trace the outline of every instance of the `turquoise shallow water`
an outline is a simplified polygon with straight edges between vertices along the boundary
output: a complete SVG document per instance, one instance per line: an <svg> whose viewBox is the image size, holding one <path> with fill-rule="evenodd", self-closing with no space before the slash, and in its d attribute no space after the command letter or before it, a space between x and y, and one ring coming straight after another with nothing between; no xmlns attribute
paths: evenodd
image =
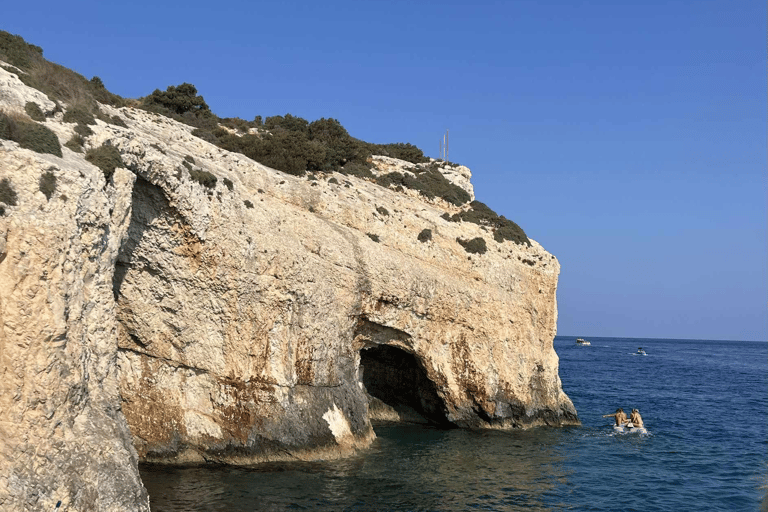
<svg viewBox="0 0 768 512"><path fill-rule="evenodd" d="M375 446L358 456L340 461L271 464L252 468L210 467L176 468L144 465L140 468L154 511L346 510L413 510L436 511L490 510L506 511L525 510L751 511L768 510L765 499L768 471L768 343L759 342L591 338L591 347L575 346L575 338L558 337L555 341L563 387L576 406L583 426L559 429L541 428L515 432L443 430L420 426L378 427ZM645 435L614 435L609 420L601 417L621 406L627 411L636 406L642 413L649 434ZM642 345L648 356L632 355Z"/></svg>

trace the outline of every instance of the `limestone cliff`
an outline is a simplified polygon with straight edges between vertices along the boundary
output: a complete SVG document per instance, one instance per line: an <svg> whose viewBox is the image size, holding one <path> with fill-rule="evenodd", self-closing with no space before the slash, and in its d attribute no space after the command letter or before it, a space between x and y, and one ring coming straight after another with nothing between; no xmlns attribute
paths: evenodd
<svg viewBox="0 0 768 512"><path fill-rule="evenodd" d="M19 148L16 144L0 139L0 181L7 180L15 195L15 206L4 204L5 215L0 217L0 510L55 510L59 501L63 511L103 510L108 511L149 510L149 501L137 471L137 456L125 418L121 411L117 369L117 335L116 310L112 290L114 265L131 218L131 191L136 177L127 170L118 170L108 186L100 170L69 153L64 159ZM56 193L49 198L40 190L39 181L43 173L52 173L57 179ZM39 100L35 92L14 83L14 95L24 102ZM7 92L8 75L0 76L3 89L0 98L7 99ZM2 108L16 108L19 104L4 102Z"/></svg>
<svg viewBox="0 0 768 512"><path fill-rule="evenodd" d="M0 224L0 431L4 440L0 461L0 505L48 506L67 495L69 510L147 508L147 500L136 469L136 456L145 461L250 463L269 460L336 457L367 446L375 436L371 419L405 419L474 428L507 428L578 423L574 407L561 388L553 339L556 332L558 261L533 240L530 246L495 240L483 226L441 218L460 209L438 199L429 202L412 190L397 191L339 173L311 179L284 174L195 138L188 126L137 109L100 106L105 114L123 119L125 128L98 121L85 147L117 147L125 166L109 177L67 147L62 158L36 153L0 139L0 179L7 178L19 195L16 206L6 205ZM0 94L0 107L22 113L26 101L45 101L1 68L0 78L15 94ZM72 136L74 127L57 115L43 122L64 142ZM473 193L466 167L444 169L448 178ZM39 189L39 179L48 171L57 176L57 191L48 199ZM456 240L485 239L488 252L470 255ZM407 170L407 162L374 158L377 168ZM211 188L191 177L203 171L219 178Z"/></svg>

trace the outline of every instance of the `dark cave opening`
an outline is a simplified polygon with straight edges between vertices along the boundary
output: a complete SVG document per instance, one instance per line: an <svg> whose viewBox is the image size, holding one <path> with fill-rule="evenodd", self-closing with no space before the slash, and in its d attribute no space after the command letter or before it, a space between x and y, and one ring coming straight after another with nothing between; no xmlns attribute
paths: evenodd
<svg viewBox="0 0 768 512"><path fill-rule="evenodd" d="M453 426L446 416L446 411L442 400L437 393L436 385L428 378L424 369L415 356L397 347L387 345L386 344L360 350L361 378L368 394L384 403L398 413L402 421L408 421L431 424L447 428Z"/></svg>

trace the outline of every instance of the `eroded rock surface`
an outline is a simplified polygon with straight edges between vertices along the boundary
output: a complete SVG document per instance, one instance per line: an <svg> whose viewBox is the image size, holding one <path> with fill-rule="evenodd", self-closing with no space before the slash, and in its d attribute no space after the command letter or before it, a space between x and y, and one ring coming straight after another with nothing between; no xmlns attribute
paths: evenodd
<svg viewBox="0 0 768 512"><path fill-rule="evenodd" d="M100 171L87 164L23 150L6 141L0 141L0 179L9 178L17 195L17 206L5 205L6 215L0 218L0 404L0 510L54 510L59 501L61 510L79 511L149 510L148 497L138 474L137 457L126 421L121 411L118 384L115 304L112 291L112 275L120 244L129 224L131 191L135 176L124 169L115 173L113 182L106 186ZM57 178L57 191L49 200L39 189L39 179L44 172L52 172Z"/></svg>
<svg viewBox="0 0 768 512"><path fill-rule="evenodd" d="M286 175L217 148L191 136L188 128L155 117L141 111L130 111L130 131L113 129L95 137L118 147L129 167L137 174L129 238L119 256L115 283L120 331L123 406L141 456L149 460L249 462L289 458L308 458L349 453L373 439L364 383L381 395L373 417L415 417L464 427L505 428L577 422L573 406L561 389L552 342L556 326L557 260L533 241L531 247L494 241L492 234L475 224L448 222L439 216L458 209L440 200L428 202L411 191L400 193L341 174L315 180ZM418 374L421 392L396 404L382 389ZM195 166L220 178L213 190L191 181L181 162L190 155ZM484 254L468 254L456 240L483 237L490 250ZM408 369L387 370L398 353L410 362ZM432 240L422 243L417 236L424 228L432 229Z"/></svg>
<svg viewBox="0 0 768 512"><path fill-rule="evenodd" d="M67 495L70 510L105 509L144 509L147 499L136 470L136 454L143 461L250 463L269 460L338 457L368 446L375 436L370 419L409 420L476 428L507 428L578 423L575 409L561 388L554 346L558 261L533 240L530 246L495 241L490 231L476 224L447 221L440 216L459 209L440 200L427 201L411 190L401 193L349 176L335 175L313 180L287 175L192 137L190 127L136 109L101 107L108 116L118 115L129 128L97 122L85 148L107 144L118 148L126 165L108 180L80 154L63 147L63 158L33 153L10 141L0 141L0 178L8 177L19 192L19 202L0 218L0 342L2 401L0 427L4 440L0 462L0 504L54 505L58 495ZM37 189L40 175L52 168L60 186L49 200ZM489 251L471 255L456 241L484 237ZM75 127L56 118L45 122L65 143ZM192 170L212 173L218 180L211 189L190 178ZM31 95L3 95L5 107L20 110ZM452 180L472 193L468 170L456 169ZM376 159L392 170L408 171L406 162ZM431 229L432 239L419 241L420 232Z"/></svg>

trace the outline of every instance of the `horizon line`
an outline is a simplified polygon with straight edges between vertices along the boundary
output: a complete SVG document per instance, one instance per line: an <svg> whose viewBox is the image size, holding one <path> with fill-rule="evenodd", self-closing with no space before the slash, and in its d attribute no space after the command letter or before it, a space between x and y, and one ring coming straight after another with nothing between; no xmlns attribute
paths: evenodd
<svg viewBox="0 0 768 512"><path fill-rule="evenodd" d="M589 336L589 338L596 339L638 339L651 340L674 341L713 341L736 342L768 343L768 339L757 340L739 339L716 339L694 338L666 338L644 337L614 336ZM555 338L559 337L574 338L586 338L582 335L574 335L556 334Z"/></svg>

